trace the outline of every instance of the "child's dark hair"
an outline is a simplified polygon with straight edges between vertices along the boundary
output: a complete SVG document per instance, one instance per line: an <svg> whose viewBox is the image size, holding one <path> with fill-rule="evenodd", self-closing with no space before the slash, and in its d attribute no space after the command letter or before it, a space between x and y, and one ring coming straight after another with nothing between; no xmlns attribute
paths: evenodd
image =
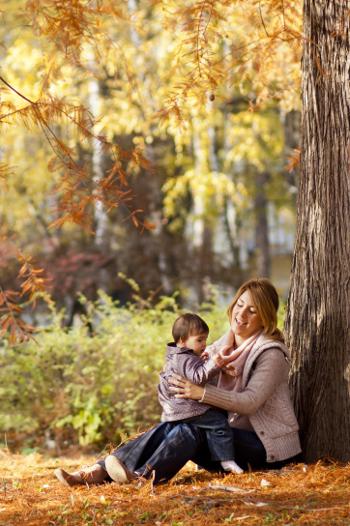
<svg viewBox="0 0 350 526"><path fill-rule="evenodd" d="M189 313L185 313L177 318L174 323L172 330L172 335L176 344L181 338L182 342L192 335L201 334L209 334L209 328L205 321L196 314Z"/></svg>

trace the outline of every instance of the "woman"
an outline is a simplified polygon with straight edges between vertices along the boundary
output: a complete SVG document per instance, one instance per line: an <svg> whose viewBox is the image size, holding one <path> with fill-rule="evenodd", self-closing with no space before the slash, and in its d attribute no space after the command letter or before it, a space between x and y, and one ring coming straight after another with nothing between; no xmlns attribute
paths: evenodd
<svg viewBox="0 0 350 526"><path fill-rule="evenodd" d="M220 351L227 365L219 375L217 385L198 386L178 376L173 378L175 397L188 398L212 405L227 411L232 433L236 462L243 468L276 468L296 459L301 450L298 432L298 425L290 398L288 386L289 363L288 352L281 333L277 328L278 295L274 287L267 279L251 279L239 288L228 309L230 331L207 349L208 353L216 353ZM58 479L68 485L102 482L112 480L122 483L141 476L148 478L153 473L155 483L169 480L189 459L210 470L220 469L214 462L207 462L209 457L204 433L188 424L172 422L160 424L114 451L103 460L87 469L70 474L60 469L54 472Z"/></svg>
<svg viewBox="0 0 350 526"><path fill-rule="evenodd" d="M232 347L228 354L234 357L229 365L235 367L236 376L232 378L227 374L221 372L217 385L196 386L181 378L174 379L178 392L176 396L194 399L227 410L236 451L236 462L246 468L248 463L256 467L268 467L272 464L281 463L298 455L301 451L298 433L298 426L291 401L288 385L289 363L288 351L283 342L283 337L277 326L278 295L272 284L266 279L253 279L242 285L236 294L228 309L231 331L208 350L213 351L221 343L228 343Z"/></svg>

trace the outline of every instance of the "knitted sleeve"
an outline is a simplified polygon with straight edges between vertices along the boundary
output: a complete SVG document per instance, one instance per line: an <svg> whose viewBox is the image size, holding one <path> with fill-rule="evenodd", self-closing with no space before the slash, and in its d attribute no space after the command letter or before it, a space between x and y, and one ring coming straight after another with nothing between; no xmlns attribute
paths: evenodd
<svg viewBox="0 0 350 526"><path fill-rule="evenodd" d="M230 412L235 412L242 415L250 415L255 413L273 394L277 386L283 381L287 381L289 368L284 356L281 351L274 349L269 349L261 354L257 359L256 364L250 379L244 390L240 392L229 391L216 387L212 385L206 384L204 394L200 402L224 409Z"/></svg>

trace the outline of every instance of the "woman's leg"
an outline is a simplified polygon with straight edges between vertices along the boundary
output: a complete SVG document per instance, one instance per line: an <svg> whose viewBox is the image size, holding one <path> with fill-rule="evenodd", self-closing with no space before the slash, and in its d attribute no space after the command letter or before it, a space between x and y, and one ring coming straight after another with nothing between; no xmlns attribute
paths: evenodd
<svg viewBox="0 0 350 526"><path fill-rule="evenodd" d="M234 449L234 459L240 467L241 467L245 470L250 469L256 470L263 469L279 469L288 464L288 463L300 461L299 456L284 460L272 463L268 463L266 460L266 451L262 443L257 434L252 431L232 428L232 434ZM210 453L208 447L203 444L200 452L194 460L198 465L209 471L223 471L219 462L210 461Z"/></svg>
<svg viewBox="0 0 350 526"><path fill-rule="evenodd" d="M261 441L255 432L239 429L232 428L233 439L234 443L235 457L236 462L245 470L250 467L253 469L263 469L267 466L266 457L266 451Z"/></svg>
<svg viewBox="0 0 350 526"><path fill-rule="evenodd" d="M235 453L235 458L239 464L248 467L248 465L253 469L257 470L260 469L280 469L290 463L300 461L300 455L287 459L271 463L266 461L266 451L258 436L254 432L237 429L233 429Z"/></svg>
<svg viewBox="0 0 350 526"><path fill-rule="evenodd" d="M68 486L83 485L88 485L101 484L109 479L108 474L100 465L96 464L71 473L70 473L60 468L54 469L54 474L59 481L63 484Z"/></svg>
<svg viewBox="0 0 350 526"><path fill-rule="evenodd" d="M257 469L265 467L266 463L266 452L262 443L258 437L254 432L231 428L234 453L234 460L242 469L246 470L250 467ZM193 460L201 467L209 471L218 472L223 471L220 462L210 460L210 452L207 444L203 444L200 451Z"/></svg>
<svg viewBox="0 0 350 526"><path fill-rule="evenodd" d="M174 426L174 424L168 423L162 423L157 425L133 439L129 440L124 444L116 448L111 454L115 456L132 472L136 471L138 467L142 466L152 455L169 433ZM97 462L101 467L105 468L105 458Z"/></svg>
<svg viewBox="0 0 350 526"><path fill-rule="evenodd" d="M122 446L116 449L112 454L125 465L128 471L146 477L150 477L153 471L155 472L155 483L163 482L168 480L174 476L192 457L196 455L204 440L204 436L202 432L189 424L179 423L164 423L158 425ZM105 469L105 463L103 459L98 464Z"/></svg>
<svg viewBox="0 0 350 526"><path fill-rule="evenodd" d="M137 466L141 466L152 455L174 426L174 424L163 423L158 425L118 448L112 453L124 463L128 470L132 472L136 470ZM71 486L85 484L99 484L103 482L111 482L111 479L107 472L105 464L105 458L93 465L74 472L70 473L60 468L55 470L54 474L61 483ZM126 482L130 478L127 473L123 473L123 467L119 466L119 473L121 481Z"/></svg>
<svg viewBox="0 0 350 526"><path fill-rule="evenodd" d="M184 423L180 423L174 425L165 438L159 445L150 458L141 466L137 468L138 475L149 477L154 470L155 475L154 482L156 483L165 482L172 478L188 461L195 457L205 440L205 434L194 426Z"/></svg>

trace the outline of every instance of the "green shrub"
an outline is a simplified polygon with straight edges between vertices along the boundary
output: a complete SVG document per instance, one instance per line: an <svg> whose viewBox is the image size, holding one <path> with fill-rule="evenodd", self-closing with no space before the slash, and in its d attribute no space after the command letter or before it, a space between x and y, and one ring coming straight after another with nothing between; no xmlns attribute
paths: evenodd
<svg viewBox="0 0 350 526"><path fill-rule="evenodd" d="M69 330L62 328L62 313L57 312L52 304L50 324L40 330L35 340L19 346L11 347L5 339L0 348L0 432L10 444L36 446L50 435L59 443L101 446L109 442L115 444L124 438L159 421L160 409L157 399L157 389L158 377L163 365L166 343L171 340L171 327L180 310L175 297L162 297L156 305L139 298L137 284L132 284L135 291L135 303L122 307L101 291L97 302L93 303L81 298L88 313L82 320L80 325ZM209 343L218 337L228 328L225 307L219 306L213 290L213 301L200 307L198 312L207 322L210 328ZM279 318L279 327L283 324L284 305Z"/></svg>
<svg viewBox="0 0 350 526"><path fill-rule="evenodd" d="M61 328L62 313L57 313L53 308L50 325L40 330L35 341L11 348L5 340L0 350L0 433L5 436L36 446L48 432L59 442L99 446L108 442L117 443L123 438L158 421L160 416L156 387L159 373L162 368L166 343L171 340L171 327L180 310L175 297L164 297L154 306L143 300L127 306L120 306L101 291L97 302L91 303L84 300L88 314L82 321L81 325L68 330ZM219 336L227 325L225 310L209 303L199 310L211 329L210 341ZM88 331L92 325L93 335Z"/></svg>

